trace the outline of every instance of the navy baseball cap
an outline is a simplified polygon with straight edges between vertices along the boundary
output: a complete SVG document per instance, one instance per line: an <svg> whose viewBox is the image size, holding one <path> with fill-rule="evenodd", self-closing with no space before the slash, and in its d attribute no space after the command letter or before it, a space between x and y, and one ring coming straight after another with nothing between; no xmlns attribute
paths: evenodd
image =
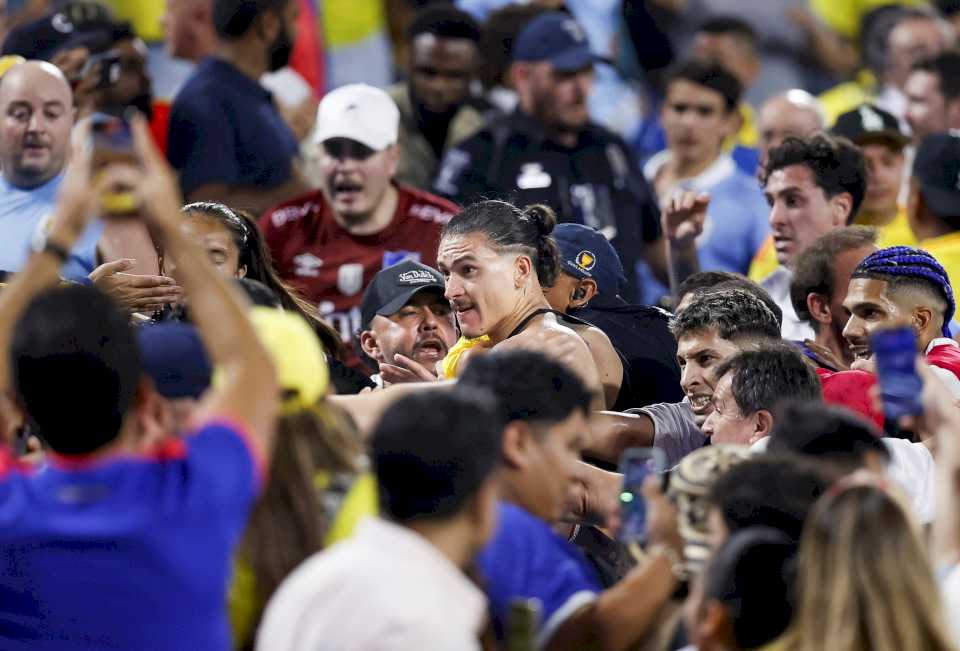
<svg viewBox="0 0 960 651"><path fill-rule="evenodd" d="M932 134L923 139L917 150L913 168L913 175L918 183L925 202L936 215L948 218L960 217L960 131L954 130L947 133Z"/></svg>
<svg viewBox="0 0 960 651"><path fill-rule="evenodd" d="M560 72L573 72L587 67L596 62L606 62L606 59L592 52L585 32L576 20L567 14L559 12L547 12L531 20L520 32L515 41L512 55L515 62L549 62Z"/></svg>
<svg viewBox="0 0 960 651"><path fill-rule="evenodd" d="M210 384L212 371L206 351L196 328L188 324L177 322L166 322L161 324L143 326L138 331L138 342L141 353L143 373L151 378L158 393L169 399L188 398L199 398Z"/></svg>
<svg viewBox="0 0 960 651"><path fill-rule="evenodd" d="M442 275L436 270L428 266L412 260L407 260L383 269L374 276L364 294L361 306L362 329L367 329L375 315L390 316L396 313L408 303L414 295L422 291L432 291L442 296L445 291L445 283Z"/></svg>
<svg viewBox="0 0 960 651"><path fill-rule="evenodd" d="M621 262L614 248L603 234L595 228L575 223L560 223L554 229L551 234L559 246L561 268L563 272L580 279L592 279L597 283L598 293L610 296L618 295L627 282Z"/></svg>
<svg viewBox="0 0 960 651"><path fill-rule="evenodd" d="M17 26L3 40L2 55L20 55L27 59L50 60L58 51L80 47L86 47L92 51L99 51L112 44L112 33L118 26L108 9L99 3L88 0L81 0L63 4L59 10L37 20Z"/></svg>

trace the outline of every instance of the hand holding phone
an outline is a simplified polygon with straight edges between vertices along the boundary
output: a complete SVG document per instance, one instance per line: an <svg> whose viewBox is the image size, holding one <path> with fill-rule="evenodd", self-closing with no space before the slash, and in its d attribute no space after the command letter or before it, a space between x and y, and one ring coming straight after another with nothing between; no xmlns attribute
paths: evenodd
<svg viewBox="0 0 960 651"><path fill-rule="evenodd" d="M109 165L119 163L137 165L138 161L135 153L131 125L125 117L103 113L94 113L90 118L90 144L92 152L92 166L95 174ZM101 207L107 215L128 215L136 212L138 204L132 188L117 188L103 195Z"/></svg>
<svg viewBox="0 0 960 651"><path fill-rule="evenodd" d="M921 399L923 383L916 369L916 360L918 353L918 344L913 330L908 325L876 331L871 337L871 348L874 355L884 414L889 421L896 422L907 416L917 416L923 413Z"/></svg>
<svg viewBox="0 0 960 651"><path fill-rule="evenodd" d="M621 525L617 538L625 544L643 542L647 534L647 507L643 494L643 482L651 475L664 473L666 462L664 453L659 448L629 448L622 454L618 470L623 476L623 487L620 494L621 516Z"/></svg>

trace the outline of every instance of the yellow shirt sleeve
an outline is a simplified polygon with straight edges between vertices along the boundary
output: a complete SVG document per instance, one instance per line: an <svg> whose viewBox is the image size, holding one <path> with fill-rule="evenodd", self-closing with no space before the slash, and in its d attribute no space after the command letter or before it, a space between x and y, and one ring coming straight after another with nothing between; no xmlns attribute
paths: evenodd
<svg viewBox="0 0 960 651"><path fill-rule="evenodd" d="M454 346L449 349L447 354L441 364L444 379L451 380L457 377L459 370L458 366L464 353L469 350L479 345L485 344L491 340L486 334L478 338L471 339L461 336Z"/></svg>

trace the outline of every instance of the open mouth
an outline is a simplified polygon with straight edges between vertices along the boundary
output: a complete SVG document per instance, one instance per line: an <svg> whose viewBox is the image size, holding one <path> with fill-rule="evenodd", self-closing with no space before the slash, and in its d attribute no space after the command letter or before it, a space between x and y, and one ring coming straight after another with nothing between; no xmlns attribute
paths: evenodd
<svg viewBox="0 0 960 651"><path fill-rule="evenodd" d="M446 346L438 339L431 339L418 343L414 350L414 355L418 358L423 358L435 360L441 359L447 354Z"/></svg>
<svg viewBox="0 0 960 651"><path fill-rule="evenodd" d="M855 359L860 360L868 360L872 358L872 351L868 345L851 345L849 347Z"/></svg>
<svg viewBox="0 0 960 651"><path fill-rule="evenodd" d="M350 202L356 200L360 195L363 190L363 186L358 183L350 181L340 181L333 184L332 189L334 198L339 201L345 201Z"/></svg>
<svg viewBox="0 0 960 651"><path fill-rule="evenodd" d="M710 410L712 396L709 394L696 394L688 396L691 407L695 413L702 414Z"/></svg>
<svg viewBox="0 0 960 651"><path fill-rule="evenodd" d="M774 235L773 238L774 246L776 251L782 251L788 249L792 246L793 242L792 238L781 236Z"/></svg>

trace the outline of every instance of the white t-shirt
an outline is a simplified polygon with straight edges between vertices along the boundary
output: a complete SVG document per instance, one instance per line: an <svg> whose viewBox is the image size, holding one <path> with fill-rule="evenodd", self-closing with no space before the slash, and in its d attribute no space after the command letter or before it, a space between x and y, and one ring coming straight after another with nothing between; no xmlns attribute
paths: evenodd
<svg viewBox="0 0 960 651"><path fill-rule="evenodd" d="M884 438L883 441L891 455L888 471L889 477L900 486L910 500L915 516L921 524L928 524L933 521L935 514L935 462L929 449L923 444L895 438Z"/></svg>
<svg viewBox="0 0 960 651"><path fill-rule="evenodd" d="M315 651L319 649L402 651L413 649L442 649L452 651L479 651L478 634L486 613L486 597L462 572L423 537L409 529L378 518L368 518L361 523L352 537L312 556L284 580L268 604L257 638L256 649L264 651Z"/></svg>

